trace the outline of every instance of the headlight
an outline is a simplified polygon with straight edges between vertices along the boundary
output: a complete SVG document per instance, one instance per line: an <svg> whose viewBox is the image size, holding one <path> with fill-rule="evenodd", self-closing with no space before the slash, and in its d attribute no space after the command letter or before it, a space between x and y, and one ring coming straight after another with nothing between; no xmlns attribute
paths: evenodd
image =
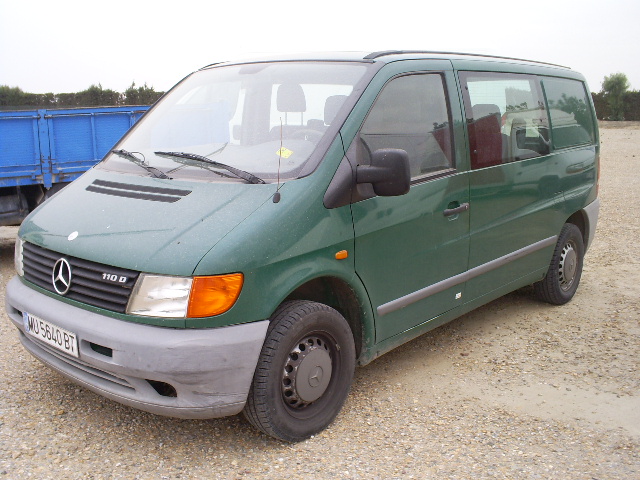
<svg viewBox="0 0 640 480"><path fill-rule="evenodd" d="M23 259L23 245L24 241L18 237L17 237L15 242L14 259L15 270L19 276L24 276Z"/></svg>
<svg viewBox="0 0 640 480"><path fill-rule="evenodd" d="M239 296L243 282L243 275L238 273L229 275L188 277L177 277L141 274L133 290L126 313L137 315L171 318L197 318L217 315L225 312L231 308Z"/></svg>
<svg viewBox="0 0 640 480"><path fill-rule="evenodd" d="M187 309L189 295L191 287L192 279L183 277L172 277L141 274L133 290L129 303L127 311L132 314L146 316L177 318L185 317Z"/></svg>

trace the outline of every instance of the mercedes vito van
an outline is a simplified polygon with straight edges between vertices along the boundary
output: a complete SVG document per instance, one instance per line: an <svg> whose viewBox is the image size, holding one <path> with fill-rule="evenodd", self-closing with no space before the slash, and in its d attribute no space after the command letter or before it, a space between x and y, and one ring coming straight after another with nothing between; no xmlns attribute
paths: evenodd
<svg viewBox="0 0 640 480"><path fill-rule="evenodd" d="M260 430L279 439L298 442L331 424L346 399L356 365L364 365L400 344L518 288L532 284L539 299L559 305L571 300L579 284L585 252L593 239L598 215L599 137L592 101L584 77L566 67L508 58L437 52L392 51L367 54L332 54L213 64L186 77L159 101L95 167L38 208L21 225L15 247L16 277L8 284L6 308L25 348L42 362L77 383L112 400L153 413L184 418L211 418L241 413Z"/></svg>

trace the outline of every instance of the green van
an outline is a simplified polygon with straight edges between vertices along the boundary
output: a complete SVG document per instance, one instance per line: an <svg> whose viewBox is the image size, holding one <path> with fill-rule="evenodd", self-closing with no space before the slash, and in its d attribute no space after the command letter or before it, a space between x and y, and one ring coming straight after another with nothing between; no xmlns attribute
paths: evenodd
<svg viewBox="0 0 640 480"><path fill-rule="evenodd" d="M579 285L585 252L594 236L598 213L599 138L592 101L583 76L565 67L517 59L442 52L389 51L366 54L345 53L214 64L187 76L157 103L98 165L38 208L21 225L15 251L16 276L7 286L7 310L25 348L43 363L90 390L121 403L161 415L204 419L241 413L259 430L285 441L300 441L326 428L340 411L349 389L356 364L364 365L400 344L518 288L533 284L536 297L556 305L570 301Z"/></svg>

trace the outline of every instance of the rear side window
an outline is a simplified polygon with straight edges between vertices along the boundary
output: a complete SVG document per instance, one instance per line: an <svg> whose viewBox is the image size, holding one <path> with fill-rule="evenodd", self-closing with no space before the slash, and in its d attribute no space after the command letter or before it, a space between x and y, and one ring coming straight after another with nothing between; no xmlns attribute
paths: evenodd
<svg viewBox="0 0 640 480"><path fill-rule="evenodd" d="M370 156L375 150L383 148L395 148L405 150L409 155L411 175L414 179L453 167L452 140L450 114L442 74L415 74L398 77L390 81L382 90L367 117L360 132L359 157L364 165L370 162Z"/></svg>
<svg viewBox="0 0 640 480"><path fill-rule="evenodd" d="M588 100L586 91L583 83L575 80L554 78L544 78L542 82L550 114L552 142L555 150L579 145L595 143L595 138L593 120L590 104Z"/></svg>
<svg viewBox="0 0 640 480"><path fill-rule="evenodd" d="M549 153L549 131L547 114L538 80L534 76L516 74L477 72L460 72L460 77L463 87L463 95L470 146L471 164L472 170L541 156Z"/></svg>

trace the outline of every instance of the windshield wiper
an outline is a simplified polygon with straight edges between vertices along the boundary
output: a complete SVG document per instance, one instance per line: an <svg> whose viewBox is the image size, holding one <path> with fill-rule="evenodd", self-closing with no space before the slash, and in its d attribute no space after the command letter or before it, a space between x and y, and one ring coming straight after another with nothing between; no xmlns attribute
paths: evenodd
<svg viewBox="0 0 640 480"><path fill-rule="evenodd" d="M188 159L208 164L225 169L238 177L243 179L252 184L265 184L266 182L260 178L248 172L213 160L204 156L196 154L184 152L170 152L156 151L155 154L161 156L167 156Z"/></svg>
<svg viewBox="0 0 640 480"><path fill-rule="evenodd" d="M111 154L112 153L116 154L125 158L149 172L154 178L172 179L164 173L158 169L154 167L147 164L142 154L143 159L138 158L134 153L139 153L137 152L130 152L121 148L120 150L111 150Z"/></svg>

